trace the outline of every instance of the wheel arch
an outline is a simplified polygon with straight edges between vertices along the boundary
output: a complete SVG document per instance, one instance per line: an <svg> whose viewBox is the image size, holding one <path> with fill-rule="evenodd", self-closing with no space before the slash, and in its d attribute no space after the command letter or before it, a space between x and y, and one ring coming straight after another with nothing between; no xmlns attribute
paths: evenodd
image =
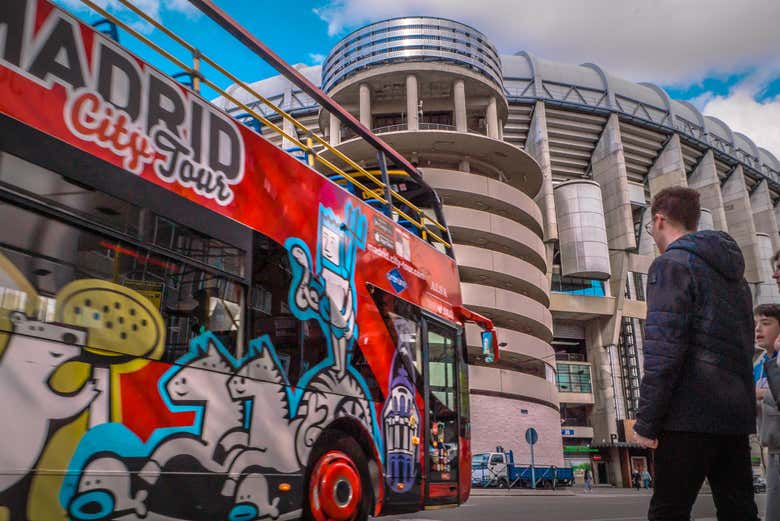
<svg viewBox="0 0 780 521"><path fill-rule="evenodd" d="M315 443L315 446L330 435L339 434L348 436L355 440L363 451L367 459L373 497L373 515L378 517L382 508L385 494L384 485L382 460L370 433L364 424L354 417L342 417L331 422L322 432Z"/></svg>

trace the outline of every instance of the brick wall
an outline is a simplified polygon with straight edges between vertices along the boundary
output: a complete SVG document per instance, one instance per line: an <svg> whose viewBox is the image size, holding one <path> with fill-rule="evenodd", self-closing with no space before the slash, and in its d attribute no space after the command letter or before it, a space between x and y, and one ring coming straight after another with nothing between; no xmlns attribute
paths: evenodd
<svg viewBox="0 0 780 521"><path fill-rule="evenodd" d="M524 437L527 427L534 427L539 434L539 440L534 448L535 462L539 465L550 465L563 466L563 452L559 411L547 406L520 400L471 394L472 453L495 451L496 445L501 445L507 450L513 450L516 463L525 464L530 463L530 448ZM528 414L522 414L523 409Z"/></svg>

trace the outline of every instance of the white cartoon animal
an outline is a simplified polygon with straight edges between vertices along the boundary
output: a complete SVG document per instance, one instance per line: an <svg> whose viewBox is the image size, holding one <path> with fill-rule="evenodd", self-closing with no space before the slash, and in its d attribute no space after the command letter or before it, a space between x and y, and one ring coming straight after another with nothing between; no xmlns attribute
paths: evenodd
<svg viewBox="0 0 780 521"><path fill-rule="evenodd" d="M86 344L86 333L78 329L30 320L21 312L15 312L9 315L14 329L0 360L0 417L5 418L0 429L0 438L5 449L0 450L0 466L4 471L0 476L0 491L7 489L21 479L34 467L47 440L51 421L72 418L83 412L100 393L90 382L73 394L66 395L57 393L50 385L50 380L54 372L66 362L78 357L81 353L81 346Z"/></svg>
<svg viewBox="0 0 780 521"><path fill-rule="evenodd" d="M160 471L171 459L182 454L187 454L196 458L203 467L212 472L224 472L229 463L239 451L247 447L248 440L244 424L244 408L242 403L233 401L228 391L228 381L234 369L210 340L207 349L199 351L197 357L175 373L167 383L166 390L172 403L177 404L198 405L203 407L200 423L200 432L195 435L180 435L165 439L154 451L149 461L141 470L141 477L151 484L155 483L159 477ZM218 457L217 452L228 456Z"/></svg>
<svg viewBox="0 0 780 521"><path fill-rule="evenodd" d="M117 516L134 515L143 519L147 514L147 508L144 502L147 496L147 491L141 490L133 495L129 471L123 462L110 456L97 457L88 463L81 474L78 486L78 492L69 505L69 513L77 520L95 519L96 513L101 513L105 519L110 514L112 519Z"/></svg>
<svg viewBox="0 0 780 521"><path fill-rule="evenodd" d="M276 520L279 516L278 504L280 499L278 496L269 502L269 486L266 479L263 475L255 473L249 473L241 479L236 492L235 499L236 503L231 512L230 519L262 519L268 517Z"/></svg>
<svg viewBox="0 0 780 521"><path fill-rule="evenodd" d="M264 456L261 461L254 460L254 463L273 468L280 472L291 473L300 469L295 450L294 435L297 425L290 421L288 399L285 389L285 380L269 349L264 343L258 348L253 346L254 353L228 382L229 393L234 401L251 400L251 417L249 433L249 447L263 452ZM248 456L241 455L238 462ZM238 467L239 472L245 470Z"/></svg>

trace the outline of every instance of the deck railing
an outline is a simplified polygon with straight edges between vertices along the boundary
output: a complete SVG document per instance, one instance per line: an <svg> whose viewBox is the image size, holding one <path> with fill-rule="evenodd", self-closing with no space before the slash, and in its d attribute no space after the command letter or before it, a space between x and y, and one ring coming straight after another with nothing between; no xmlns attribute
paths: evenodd
<svg viewBox="0 0 780 521"><path fill-rule="evenodd" d="M197 93L205 84L244 112L242 116L254 119L283 137L304 153L310 162L317 162L333 175L340 176L361 192L370 194L373 199L386 207L388 214L404 220L419 231L419 236L430 242L440 244L451 252L451 242L438 197L423 180L417 169L402 156L361 124L343 108L307 80L296 70L287 64L238 23L222 11L211 0L190 0L192 4L227 31L243 45L313 97L317 103L334 115L377 150L380 166L387 160L404 170L420 185L431 191L436 218L432 217L389 186L387 181L348 157L316 133L311 130L209 56L128 0L115 0L189 52L192 58L190 63L185 62L138 30L130 23L122 20L92 0L79 0L101 16L116 25L175 65L192 81L187 84ZM216 79L207 77L203 72L204 63L254 98L250 101L242 100L219 86ZM260 105L266 107L293 125L295 131L291 134L269 119L266 111L259 110ZM327 151L346 165L343 169L322 155Z"/></svg>

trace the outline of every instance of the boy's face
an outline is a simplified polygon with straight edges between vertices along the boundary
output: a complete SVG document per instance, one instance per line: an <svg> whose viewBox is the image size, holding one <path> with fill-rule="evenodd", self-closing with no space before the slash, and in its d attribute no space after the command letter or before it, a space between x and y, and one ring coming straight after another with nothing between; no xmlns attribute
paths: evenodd
<svg viewBox="0 0 780 521"><path fill-rule="evenodd" d="M758 346L770 352L774 352L774 347L775 341L780 334L780 323L776 318L758 315L755 318L756 323L755 334L755 341Z"/></svg>

